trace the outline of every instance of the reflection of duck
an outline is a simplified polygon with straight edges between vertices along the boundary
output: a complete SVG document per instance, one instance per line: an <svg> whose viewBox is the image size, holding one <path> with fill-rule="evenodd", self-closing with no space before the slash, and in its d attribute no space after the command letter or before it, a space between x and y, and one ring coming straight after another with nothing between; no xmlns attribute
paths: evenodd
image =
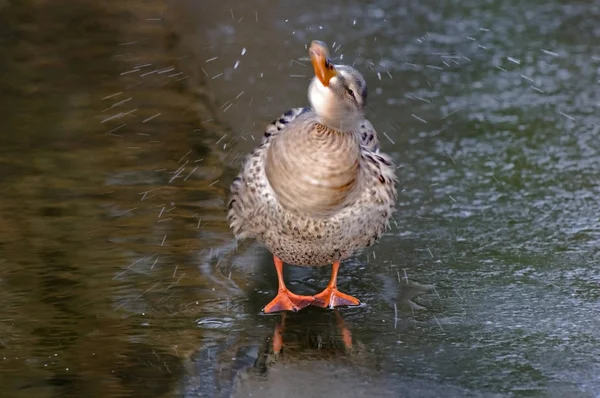
<svg viewBox="0 0 600 398"><path fill-rule="evenodd" d="M352 67L331 64L325 43L313 41L309 51L315 74L309 88L309 98L312 108L296 108L288 111L266 129L262 145L253 152L232 184L232 194L229 204L228 220L237 238L255 238L272 252L279 279L279 293L263 310L267 313L286 310L298 310L311 304L323 307L360 304L360 300L338 291L336 283L340 261L359 249L372 245L381 235L389 223L396 197L394 167L390 158L379 152L379 144L374 129L364 116L367 93L366 84L361 74ZM312 267L333 263L333 272L327 288L316 296L299 296L286 289L282 274L283 261L296 265Z"/></svg>
<svg viewBox="0 0 600 398"><path fill-rule="evenodd" d="M337 310L335 310L336 325L339 330L342 341L344 345L344 348L347 352L351 350L353 345L352 342L352 336L351 332L347 326L346 326L345 322ZM281 322L276 324L276 327L274 332L272 341L273 351L274 354L279 354L283 347L283 334L285 331L285 326L286 316L284 312L281 316ZM322 340L319 337L317 345L316 343L317 348L322 348L323 344Z"/></svg>
<svg viewBox="0 0 600 398"><path fill-rule="evenodd" d="M316 361L325 358L347 357L348 355L361 357L364 353L364 345L359 342L354 349L352 334L338 310L334 310L335 326L331 322L331 318L326 322L311 320L310 327L306 324L307 320L291 319L292 323L290 330L286 330L287 317L285 312L281 314L280 321L276 323L275 329L271 338L266 340L254 366L263 372L271 365L281 359L279 356L283 351L285 345L285 353L289 360L309 359L313 357Z"/></svg>

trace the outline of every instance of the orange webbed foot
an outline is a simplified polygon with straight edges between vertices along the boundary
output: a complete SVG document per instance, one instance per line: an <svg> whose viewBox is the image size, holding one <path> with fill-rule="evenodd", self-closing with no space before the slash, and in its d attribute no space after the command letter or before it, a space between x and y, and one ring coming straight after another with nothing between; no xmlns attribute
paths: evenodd
<svg viewBox="0 0 600 398"><path fill-rule="evenodd" d="M296 312L310 305L314 300L314 296L304 296L295 294L289 291L285 285L283 277L283 261L278 257L274 255L274 263L278 277L279 288L277 296L268 304L262 309L265 314L283 311L292 311Z"/></svg>
<svg viewBox="0 0 600 398"><path fill-rule="evenodd" d="M343 306L357 306L361 304L360 300L354 297L338 291L337 288L328 287L320 293L314 296L315 299L312 305L317 306L323 308L333 308Z"/></svg>
<svg viewBox="0 0 600 398"><path fill-rule="evenodd" d="M275 298L268 304L263 308L263 313L271 313L285 311L291 311L296 312L312 304L315 299L313 296L304 296L295 294L286 289L287 290L280 290Z"/></svg>

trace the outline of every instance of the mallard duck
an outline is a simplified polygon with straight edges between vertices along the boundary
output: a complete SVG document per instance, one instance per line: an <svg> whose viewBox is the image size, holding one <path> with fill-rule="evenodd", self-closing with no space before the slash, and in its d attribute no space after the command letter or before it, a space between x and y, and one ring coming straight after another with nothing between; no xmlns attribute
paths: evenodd
<svg viewBox="0 0 600 398"><path fill-rule="evenodd" d="M228 221L237 239L254 238L273 254L279 285L277 296L264 308L262 312L297 311L311 304L325 308L360 305L360 300L337 290L337 276L340 263L358 250L372 245L388 227L397 196L395 170L391 158L379 151L379 142L375 130L364 114L367 97L367 87L363 76L349 65L332 65L325 42L313 41L308 49L315 75L308 88L308 97L312 108L294 108L286 112L266 128L262 143L246 160L231 186L231 197L229 202ZM288 291L283 278L283 262L296 266L315 267L334 264L329 284L322 292L313 296L301 296Z"/></svg>

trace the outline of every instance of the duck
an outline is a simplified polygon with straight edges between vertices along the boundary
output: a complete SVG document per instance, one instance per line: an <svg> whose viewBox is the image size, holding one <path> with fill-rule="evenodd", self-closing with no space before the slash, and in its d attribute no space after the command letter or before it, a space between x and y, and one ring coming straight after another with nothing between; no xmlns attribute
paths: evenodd
<svg viewBox="0 0 600 398"><path fill-rule="evenodd" d="M272 253L278 280L277 296L263 308L263 313L300 310L310 305L323 308L361 305L360 300L337 289L337 278L341 262L357 252L374 244L389 227L397 198L395 167L391 157L380 150L380 142L373 126L365 117L367 98L367 84L361 73L349 65L333 65L327 46L323 41L311 41L308 51L314 73L308 89L308 99L311 107L291 108L266 127L261 144L245 160L238 175L232 182L227 218L236 240L255 239ZM284 281L283 264L304 267L319 267L333 265L330 281L323 291L312 296L295 294L288 289Z"/></svg>

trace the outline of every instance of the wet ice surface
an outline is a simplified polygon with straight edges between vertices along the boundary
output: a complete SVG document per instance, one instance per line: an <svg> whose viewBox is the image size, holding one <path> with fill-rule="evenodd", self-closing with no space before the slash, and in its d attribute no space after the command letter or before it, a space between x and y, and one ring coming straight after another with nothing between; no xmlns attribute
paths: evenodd
<svg viewBox="0 0 600 398"><path fill-rule="evenodd" d="M398 163L401 192L395 226L375 249L376 257L363 255L342 269L341 285L366 301L369 307L345 312L356 339L364 340L389 380L412 381L453 386L460 386L474 393L593 396L599 392L598 297L599 195L600 145L598 121L598 47L590 46L583 31L598 10L597 5L506 4L490 9L480 3L454 3L445 7L433 3L383 4L330 4L306 8L296 14L277 9L270 10L282 49L266 57L264 47L273 45L271 30L253 37L235 35L245 28L220 23L208 38L219 49L240 46L247 48L246 63L225 82L210 85L230 96L242 84L246 96L256 95L253 104L239 104L230 122L243 132L251 117L274 118L283 106L304 104L306 80L294 75L310 74L309 67L302 66L303 44L316 37L341 46L333 55L364 70L370 88L370 117L381 134L384 150L392 153ZM397 301L405 288L395 281L406 273L409 279L436 286L436 292L425 292L413 300L426 309L415 311ZM308 284L307 292L326 281L326 271L298 275L299 290ZM259 301L266 304L275 290L266 285ZM269 84L288 79L285 92ZM400 306L400 320L395 322L394 302ZM244 272L247 262L237 261L238 272ZM220 34L228 26L228 41ZM255 316L258 326L267 322ZM246 16L250 9L235 10ZM260 91L267 93L261 105Z"/></svg>
<svg viewBox="0 0 600 398"><path fill-rule="evenodd" d="M177 1L166 14L159 9L137 9L132 18L140 28L107 44L116 53L104 57L119 66L87 61L85 70L76 54L70 70L79 71L89 86L73 87L67 103L87 103L93 112L67 113L50 141L44 131L55 122L37 109L11 112L7 123L18 132L30 125L28 114L38 113L37 145L50 145L51 153L26 152L22 133L8 136L2 158L8 160L13 190L6 191L0 264L5 264L7 338L0 338L5 367L16 374L9 382L24 397L48 387L68 396L111 391L116 395L252 396L314 396L328 386L330 395L367 392L375 396L596 396L600 393L599 284L600 236L598 90L600 49L592 39L597 36L598 5L503 2L410 2L398 7L397 2L329 2L309 7L297 0L276 6L267 1L238 3ZM397 161L400 195L392 230L373 249L347 261L340 271L340 288L364 301L364 307L339 311L354 340L353 351L345 352L333 312L311 309L287 317L283 335L286 346L279 357L269 351L280 316L260 316L260 310L276 294L276 277L269 254L250 242L235 244L224 220L228 185L235 175L241 154L258 144L263 126L291 106L304 106L310 70L304 45L312 39L327 40L339 62L352 63L363 72L369 85L369 117L380 133L383 149ZM287 269L288 284L298 294L319 291L328 281L330 269ZM207 81L214 96L214 109L207 107L202 86L191 94L181 85L195 79L195 72ZM84 134L107 147L90 155L85 144L73 145ZM48 189L35 178L18 180L34 166L47 178ZM38 236L15 249L17 231ZM39 203L41 211L29 214L20 203ZM28 291L39 292L39 305L30 304ZM40 314L22 319L30 305ZM48 60L37 53L41 67L47 68Z"/></svg>

